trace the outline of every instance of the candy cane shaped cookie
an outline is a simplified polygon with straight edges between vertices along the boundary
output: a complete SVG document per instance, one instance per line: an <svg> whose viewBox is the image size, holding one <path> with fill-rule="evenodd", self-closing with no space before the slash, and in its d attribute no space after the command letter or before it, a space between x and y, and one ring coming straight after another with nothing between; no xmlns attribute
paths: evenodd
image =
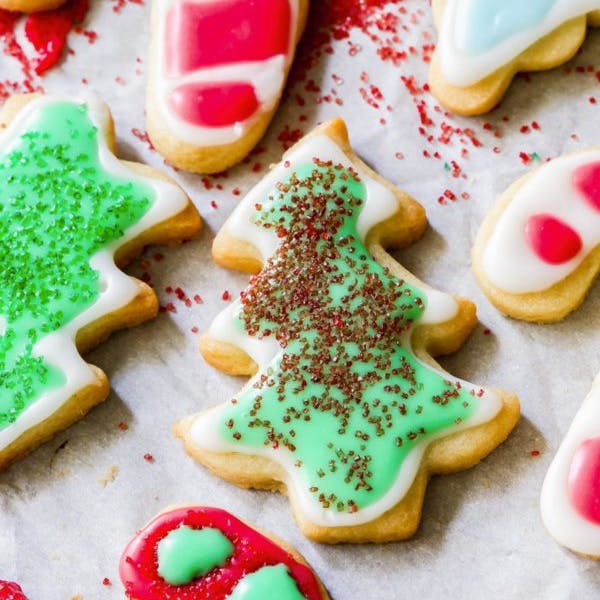
<svg viewBox="0 0 600 600"><path fill-rule="evenodd" d="M120 575L129 600L266 600L328 600L329 596L315 574L296 550L267 534L263 534L222 509L196 506L187 506L167 510L156 517L140 531L125 549L120 562Z"/></svg>
<svg viewBox="0 0 600 600"><path fill-rule="evenodd" d="M482 225L473 249L473 267L480 284L491 302L506 314L519 319L536 322L550 322L560 320L581 304L600 268L600 149L591 148L553 160L517 181L503 194Z"/></svg>
<svg viewBox="0 0 600 600"><path fill-rule="evenodd" d="M432 92L444 106L460 114L475 115L489 112L501 100L515 75L521 71L536 71L554 68L570 60L581 46L585 38L587 25L600 25L600 0L478 0L433 0L432 4L439 37L430 72L430 84Z"/></svg>
<svg viewBox="0 0 600 600"><path fill-rule="evenodd" d="M189 171L211 173L223 170L242 160L263 136L278 106L295 51L307 18L308 0L155 0L152 17L151 61L147 105L149 135L156 148L175 166Z"/></svg>
<svg viewBox="0 0 600 600"><path fill-rule="evenodd" d="M176 244L199 233L201 220L186 194L163 174L143 165L121 161L113 153L115 145L114 128L108 107L96 99L78 100L65 96L34 96L11 97L0 114L0 324L0 469L75 421L108 396L108 381L103 372L84 361L79 353L90 350L117 329L136 325L156 315L159 302L151 288L119 270L149 243Z"/></svg>

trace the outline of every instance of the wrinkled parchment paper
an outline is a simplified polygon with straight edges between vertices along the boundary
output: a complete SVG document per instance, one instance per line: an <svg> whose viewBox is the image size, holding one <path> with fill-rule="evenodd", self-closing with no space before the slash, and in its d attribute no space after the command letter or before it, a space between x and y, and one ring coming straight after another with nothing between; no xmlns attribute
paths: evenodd
<svg viewBox="0 0 600 600"><path fill-rule="evenodd" d="M258 154L224 178L209 180L215 186L208 191L199 176L174 174L195 201L208 226L199 240L178 249L152 250L130 272L148 271L164 305L171 301L177 312L166 311L149 324L115 335L88 357L107 372L114 387L109 399L87 417L0 476L0 578L19 580L31 600L115 599L124 597L117 570L121 551L134 532L165 505L186 502L219 505L295 544L320 575L335 600L427 598L588 599L600 594L600 566L561 550L543 530L538 508L539 491L547 467L600 366L600 292L596 284L582 308L559 325L533 326L506 319L493 309L479 289L470 270L470 247L484 214L507 185L536 164L525 165L519 153L538 154L542 159L600 141L600 107L589 99L600 92L596 71L600 66L600 32L590 32L583 50L569 67L594 65L593 72L554 71L516 80L503 106L490 116L472 120L449 117L433 110L434 100L426 93L413 98L400 78L414 76L417 85L425 84L427 68L420 51L395 65L376 54L380 45L358 28L321 57L311 74L322 93L305 92L305 83L297 84L278 114ZM355 149L384 175L418 198L427 209L432 227L420 242L398 255L406 266L433 286L472 298L478 305L481 324L461 351L441 361L452 373L472 381L516 391L522 402L523 420L508 441L479 466L465 473L433 479L428 489L421 530L411 542L376 546L323 546L305 541L293 522L286 499L274 494L239 490L213 476L187 458L169 430L175 419L230 398L244 381L220 374L204 363L197 350L197 337L225 305L222 292L239 293L248 278L216 267L209 256L212 237L237 203L236 187L242 194L262 177L252 166L277 161L283 148L278 138L285 128L306 130L335 114L347 119ZM92 0L93 7L84 26L99 33L94 45L76 34L68 42L75 52L41 82L47 91L78 93L92 89L109 102L115 115L121 156L163 167L162 160L131 132L144 129L144 91L149 7L130 3L117 15L112 1ZM433 32L429 6L421 0L408 0L389 8L408 27L399 29L398 48L422 47ZM439 143L443 122L454 128L472 128L482 147L473 144L466 133L455 132L449 144ZM198 293L205 303L188 307L164 289L180 287L191 298ZM432 122L421 123L415 102L424 102ZM467 177L455 177L443 165L455 160ZM14 70L14 60L0 56L2 77ZM456 195L457 201L437 202L447 187ZM344 103L314 100L333 91ZM519 130L535 121L540 126L526 134ZM295 99L296 94L307 96L303 107ZM379 37L391 35L372 27ZM375 98L373 107L362 96Z"/></svg>

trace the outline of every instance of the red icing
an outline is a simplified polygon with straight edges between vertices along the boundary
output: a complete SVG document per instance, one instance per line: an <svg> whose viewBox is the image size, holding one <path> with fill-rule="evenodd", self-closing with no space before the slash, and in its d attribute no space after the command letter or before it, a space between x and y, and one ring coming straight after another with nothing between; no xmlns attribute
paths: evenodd
<svg viewBox="0 0 600 600"><path fill-rule="evenodd" d="M274 56L288 53L290 40L291 8L288 0L214 0L206 2L178 2L168 11L166 27L166 54L167 74L172 77L177 77L202 68L245 61L259 61L268 59Z"/></svg>
<svg viewBox="0 0 600 600"><path fill-rule="evenodd" d="M15 583L0 580L0 600L27 600L27 599L19 585Z"/></svg>
<svg viewBox="0 0 600 600"><path fill-rule="evenodd" d="M68 33L75 25L83 20L88 10L88 0L68 0L64 5L55 10L38 13L25 17L19 13L5 11L0 9L0 37L5 54L13 57L20 63L23 76L22 81L0 81L0 101L15 93L22 92L44 91L36 83L36 74L40 75L57 64L61 57L65 46ZM36 56L31 59L26 55L15 34L15 30L21 18L25 19L25 34L36 50ZM90 37L92 32L83 32Z"/></svg>
<svg viewBox="0 0 600 600"><path fill-rule="evenodd" d="M74 25L82 22L88 11L89 5L88 0L69 0L67 3L55 10L36 13L29 16L25 24L25 31L26 35L38 54L35 64L35 72L40 75L57 64L61 57L66 43L67 36Z"/></svg>
<svg viewBox="0 0 600 600"><path fill-rule="evenodd" d="M571 501L576 509L584 518L593 523L600 525L600 437L584 441L575 453L569 472L568 483Z"/></svg>
<svg viewBox="0 0 600 600"><path fill-rule="evenodd" d="M158 516L135 537L125 550L120 563L120 574L128 597L139 600L224 600L230 594L241 579L265 566L280 564L285 564L304 596L309 600L318 600L322 598L317 580L310 568L297 562L292 556L279 546L223 510L212 508L195 507L178 509ZM173 530L182 525L198 529L210 527L220 530L234 545L234 552L223 567L217 568L205 576L183 586L173 586L164 581L157 572L156 553L157 544Z"/></svg>
<svg viewBox="0 0 600 600"><path fill-rule="evenodd" d="M557 265L567 262L575 257L580 251L582 247L582 241L578 233L566 223L548 214L539 214L531 217L527 223L525 232L530 245L541 260L547 263Z"/></svg>
<svg viewBox="0 0 600 600"><path fill-rule="evenodd" d="M259 108L259 103L252 85L244 83L222 83L218 84L190 83L178 87L169 94L169 104L173 111L183 120L198 125L209 127L216 127L229 126L244 121L252 116Z"/></svg>
<svg viewBox="0 0 600 600"><path fill-rule="evenodd" d="M595 210L600 211L600 162L595 162L578 168L573 175L573 184L578 191L583 195L588 202Z"/></svg>

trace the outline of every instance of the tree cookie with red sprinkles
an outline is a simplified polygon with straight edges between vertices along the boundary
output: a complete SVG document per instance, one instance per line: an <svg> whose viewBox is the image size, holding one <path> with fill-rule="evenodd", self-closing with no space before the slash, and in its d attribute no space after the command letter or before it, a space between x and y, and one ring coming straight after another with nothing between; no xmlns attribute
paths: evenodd
<svg viewBox="0 0 600 600"><path fill-rule="evenodd" d="M492 303L501 311L514 318L535 322L554 322L562 319L581 304L600 270L600 148L591 148L552 160L517 181L502 195L483 223L473 249L473 268L480 285Z"/></svg>
<svg viewBox="0 0 600 600"><path fill-rule="evenodd" d="M189 454L216 474L240 486L288 493L296 519L304 535L321 542L382 542L409 538L418 528L427 482L432 474L459 471L475 465L506 439L519 417L519 402L514 395L473 385L444 372L431 357L456 351L464 342L477 322L475 306L469 301L433 290L397 263L383 248L402 248L418 240L427 226L425 213L421 205L368 168L351 150L344 121L336 120L319 127L285 154L284 158L243 200L214 240L213 256L220 265L254 274L247 289L213 323L200 345L207 362L230 374L254 376L233 400L182 421L175 427Z"/></svg>
<svg viewBox="0 0 600 600"><path fill-rule="evenodd" d="M225 170L245 158L263 136L277 109L299 40L305 26L309 5L309 0L156 0L153 4L150 72L147 98L148 132L153 145L174 166L192 172L213 173Z"/></svg>
<svg viewBox="0 0 600 600"><path fill-rule="evenodd" d="M24 594L21 588L17 583L5 581L0 580L0 600L28 600Z"/></svg>
<svg viewBox="0 0 600 600"><path fill-rule="evenodd" d="M565 63L575 55L584 42L588 25L600 26L600 2L595 0L495 0L433 0L432 5L436 26L439 32L438 44L432 60L429 79L431 91L446 108L463 115L477 115L489 112L500 102L517 73L552 69Z"/></svg>
<svg viewBox="0 0 600 600"><path fill-rule="evenodd" d="M297 551L271 535L260 532L222 509L205 507L187 506L165 511L150 521L127 546L120 561L120 576L129 600L247 600L328 600L329 596L319 579Z"/></svg>
<svg viewBox="0 0 600 600"><path fill-rule="evenodd" d="M136 325L157 315L157 297L149 286L124 274L119 268L129 263L148 243L175 245L200 233L201 219L185 193L171 179L146 166L119 160L115 155L114 127L108 106L95 99L81 100L63 96L28 95L11 97L0 114L0 358L0 470L56 433L72 424L108 395L109 387L105 373L84 361L80 354L90 350L116 330Z"/></svg>

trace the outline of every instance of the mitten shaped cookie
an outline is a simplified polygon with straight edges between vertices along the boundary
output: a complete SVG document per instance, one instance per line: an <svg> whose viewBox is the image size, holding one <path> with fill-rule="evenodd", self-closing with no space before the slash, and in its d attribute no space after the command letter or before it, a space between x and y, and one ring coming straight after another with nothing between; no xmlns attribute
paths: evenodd
<svg viewBox="0 0 600 600"><path fill-rule="evenodd" d="M515 75L519 72L552 69L570 60L582 45L588 25L600 25L600 0L529 0L522 2L515 0L433 0L432 5L439 38L430 71L430 86L433 93L444 106L459 114L476 115L489 112L500 102Z"/></svg>
<svg viewBox="0 0 600 600"><path fill-rule="evenodd" d="M589 149L553 160L517 181L503 194L482 225L473 249L473 267L479 283L492 303L506 314L519 319L536 322L551 322L560 320L582 303L600 268L600 149Z"/></svg>
<svg viewBox="0 0 600 600"><path fill-rule="evenodd" d="M217 236L212 251L218 264L256 274L239 300L217 318L202 341L201 351L208 362L228 373L254 376L232 401L181 421L175 429L190 454L213 472L239 486L277 490L288 494L299 526L308 537L328 543L402 540L414 534L419 522L426 485L431 474L452 472L473 466L503 441L519 419L519 401L510 394L481 388L450 376L430 357L458 350L476 323L475 307L468 301L431 290L384 252L383 247L404 247L419 238L427 225L424 210L416 201L378 176L356 157L349 144L344 123L340 119L323 125L296 145L258 186L248 194Z"/></svg>
<svg viewBox="0 0 600 600"><path fill-rule="evenodd" d="M201 219L183 191L175 183L150 167L118 160L113 154L115 143L113 123L107 106L96 100L75 100L64 96L31 96L11 97L0 114L0 356L0 469L72 423L109 394L106 376L80 357L116 330L141 323L157 314L157 297L147 285L124 274L119 268L136 256L147 243L174 245L199 233Z"/></svg>
<svg viewBox="0 0 600 600"><path fill-rule="evenodd" d="M328 600L328 596L321 582L297 551L269 534L263 534L222 509L189 506L169 510L160 514L144 527L128 545L121 559L120 574L128 598L132 600L205 600L266 600L270 598L281 600Z"/></svg>
<svg viewBox="0 0 600 600"><path fill-rule="evenodd" d="M299 39L305 26L309 0L155 0L153 9L150 76L147 99L148 131L155 148L176 167L193 172L212 173L221 171L241 161L263 136L278 106Z"/></svg>

